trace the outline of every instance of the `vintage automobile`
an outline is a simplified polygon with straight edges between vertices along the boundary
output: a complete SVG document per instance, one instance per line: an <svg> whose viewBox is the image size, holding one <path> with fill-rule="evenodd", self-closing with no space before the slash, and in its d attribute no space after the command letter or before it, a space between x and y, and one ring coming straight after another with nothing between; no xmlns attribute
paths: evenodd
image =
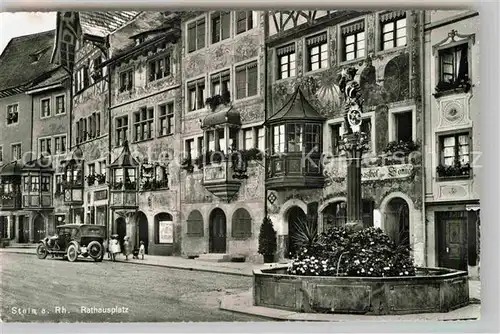
<svg viewBox="0 0 500 334"><path fill-rule="evenodd" d="M39 259L45 259L50 254L54 256L66 257L71 262L75 262L79 254L84 257L90 257L98 262L102 261L105 250L103 244L105 238L106 232L105 226L100 225L82 224L69 224L56 226L56 235L47 237L40 241L36 251Z"/></svg>

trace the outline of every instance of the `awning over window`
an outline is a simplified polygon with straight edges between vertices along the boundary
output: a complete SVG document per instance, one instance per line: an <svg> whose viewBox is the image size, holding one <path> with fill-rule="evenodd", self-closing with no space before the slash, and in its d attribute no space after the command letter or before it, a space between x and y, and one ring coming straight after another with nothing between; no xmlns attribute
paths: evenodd
<svg viewBox="0 0 500 334"><path fill-rule="evenodd" d="M202 124L202 128L213 127L219 125L226 124L241 125L241 118L239 112L235 111L232 106L222 110L213 113L205 117Z"/></svg>

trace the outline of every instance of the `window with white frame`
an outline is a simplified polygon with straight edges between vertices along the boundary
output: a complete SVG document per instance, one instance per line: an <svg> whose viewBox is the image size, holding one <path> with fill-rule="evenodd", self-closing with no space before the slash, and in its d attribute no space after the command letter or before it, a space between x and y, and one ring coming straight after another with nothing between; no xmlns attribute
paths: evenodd
<svg viewBox="0 0 500 334"><path fill-rule="evenodd" d="M95 175L96 170L95 169L95 163L89 163L88 166L88 175Z"/></svg>
<svg viewBox="0 0 500 334"><path fill-rule="evenodd" d="M174 102L169 103L165 104L159 106L158 121L159 119L159 136L164 136L168 135L173 134L174 130Z"/></svg>
<svg viewBox="0 0 500 334"><path fill-rule="evenodd" d="M197 148L195 144L195 139L188 139L190 140L186 140L185 145L186 151L186 155L190 157L191 159L195 159L197 156Z"/></svg>
<svg viewBox="0 0 500 334"><path fill-rule="evenodd" d="M50 176L41 176L41 191L44 192L49 192L50 190Z"/></svg>
<svg viewBox="0 0 500 334"><path fill-rule="evenodd" d="M257 130L257 147L260 151L264 152L265 150L265 132L264 127L258 127Z"/></svg>
<svg viewBox="0 0 500 334"><path fill-rule="evenodd" d="M49 154L52 152L51 147L51 138L41 138L43 139L39 139L39 154Z"/></svg>
<svg viewBox="0 0 500 334"><path fill-rule="evenodd" d="M273 153L284 153L285 151L285 125L277 125L279 126L274 126L273 131Z"/></svg>
<svg viewBox="0 0 500 334"><path fill-rule="evenodd" d="M19 117L18 104L14 104L12 105L8 105L7 108L7 124L9 125L18 123Z"/></svg>
<svg viewBox="0 0 500 334"><path fill-rule="evenodd" d="M347 61L357 59L365 56L365 33L364 20L363 20L342 27L341 29L343 48L342 60Z"/></svg>
<svg viewBox="0 0 500 334"><path fill-rule="evenodd" d="M208 151L215 151L215 133L212 129L212 131L207 131Z"/></svg>
<svg viewBox="0 0 500 334"><path fill-rule="evenodd" d="M188 88L188 103L189 111L193 111L201 109L204 107L205 91L205 80L206 79L202 78L197 80L192 81L187 84Z"/></svg>
<svg viewBox="0 0 500 334"><path fill-rule="evenodd" d="M469 131L461 131L461 132L443 135L439 136L439 165L437 168L438 177L442 179L451 178L469 178L471 174L470 156L472 144L472 138Z"/></svg>
<svg viewBox="0 0 500 334"><path fill-rule="evenodd" d="M467 81L469 77L468 50L468 44L463 44L445 49L439 51L439 57L440 79L439 77L440 82L447 84L454 84Z"/></svg>
<svg viewBox="0 0 500 334"><path fill-rule="evenodd" d="M328 67L328 52L327 33L325 32L306 38L307 54L307 71L312 71Z"/></svg>
<svg viewBox="0 0 500 334"><path fill-rule="evenodd" d="M387 12L380 15L381 35L381 44L382 50L386 50L397 47L404 46L407 44L406 14L405 11L396 11L392 12Z"/></svg>
<svg viewBox="0 0 500 334"><path fill-rule="evenodd" d="M251 128L249 129L243 129L243 139L244 147L242 147L246 150L248 150L254 147L253 136L253 129Z"/></svg>
<svg viewBox="0 0 500 334"><path fill-rule="evenodd" d="M277 65L278 74L277 72L278 79L283 79L296 76L296 63L295 44L293 43L288 45L278 48L276 52L277 56L277 60L278 66Z"/></svg>
<svg viewBox="0 0 500 334"><path fill-rule="evenodd" d="M56 174L54 180L55 180L54 189L55 189L55 193L60 194L62 194L63 190L63 179L64 175L60 174Z"/></svg>
<svg viewBox="0 0 500 334"><path fill-rule="evenodd" d="M225 70L218 73L211 75L211 94L212 96L219 95L223 95L227 93L230 93L230 72L229 70Z"/></svg>
<svg viewBox="0 0 500 334"><path fill-rule="evenodd" d="M115 119L116 125L116 146L122 146L125 140L127 140L128 124L128 117L126 116L122 116L124 117L119 117Z"/></svg>
<svg viewBox="0 0 500 334"><path fill-rule="evenodd" d="M254 11L236 11L235 15L236 17L236 34L239 34L252 29L255 27L256 21L254 17L255 13Z"/></svg>
<svg viewBox="0 0 500 334"><path fill-rule="evenodd" d="M258 89L257 85L258 75L258 70L257 61L252 61L250 63L238 66L237 65L235 69L236 81L236 99L239 99L256 95Z"/></svg>
<svg viewBox="0 0 500 334"><path fill-rule="evenodd" d="M106 175L106 160L103 160L99 162L99 173L103 175Z"/></svg>
<svg viewBox="0 0 500 334"><path fill-rule="evenodd" d="M66 153L66 135L60 135L54 137L55 150L55 154L62 154Z"/></svg>
<svg viewBox="0 0 500 334"><path fill-rule="evenodd" d="M149 108L143 107L139 111L134 113L134 141L140 141L150 139L152 138L153 130L154 113L153 108Z"/></svg>
<svg viewBox="0 0 500 334"><path fill-rule="evenodd" d="M75 93L78 93L84 89L89 86L89 80L88 65L82 65L75 73L75 77L74 81Z"/></svg>
<svg viewBox="0 0 500 334"><path fill-rule="evenodd" d="M50 117L51 115L50 102L50 98L46 98L41 100L41 117L43 118Z"/></svg>
<svg viewBox="0 0 500 334"><path fill-rule="evenodd" d="M171 73L171 57L169 53L167 55L160 57L149 62L149 68L148 81L151 82L169 76Z"/></svg>
<svg viewBox="0 0 500 334"><path fill-rule="evenodd" d="M230 37L230 12L226 11L220 11L211 14L211 37L212 35L211 42L216 43L226 39Z"/></svg>
<svg viewBox="0 0 500 334"><path fill-rule="evenodd" d="M304 129L302 124L287 124L286 127L288 147L287 152L301 152L303 143Z"/></svg>
<svg viewBox="0 0 500 334"><path fill-rule="evenodd" d="M188 24L188 30L187 34L188 42L188 52L192 52L201 49L205 47L205 37L206 31L205 24L206 26L205 18L202 18Z"/></svg>
<svg viewBox="0 0 500 334"><path fill-rule="evenodd" d="M65 96L63 95L61 95L56 97L56 108L55 113L56 115L60 115L65 113Z"/></svg>
<svg viewBox="0 0 500 334"><path fill-rule="evenodd" d="M394 140L398 142L411 142L413 139L413 112L411 111L399 112L393 114L394 126Z"/></svg>

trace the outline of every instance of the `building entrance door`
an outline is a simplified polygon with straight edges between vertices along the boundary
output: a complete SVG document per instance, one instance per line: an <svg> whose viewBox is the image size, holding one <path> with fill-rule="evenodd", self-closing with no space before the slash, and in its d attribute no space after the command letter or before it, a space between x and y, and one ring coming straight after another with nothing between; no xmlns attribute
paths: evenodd
<svg viewBox="0 0 500 334"><path fill-rule="evenodd" d="M226 253L226 217L224 212L221 209L217 208L212 211L210 218L210 224L209 228L210 232L209 243L209 247L210 253Z"/></svg>
<svg viewBox="0 0 500 334"><path fill-rule="evenodd" d="M438 228L438 236L439 266L442 267L467 271L467 234L466 230L467 226L467 218L466 211L451 211L447 212L436 212L436 220Z"/></svg>

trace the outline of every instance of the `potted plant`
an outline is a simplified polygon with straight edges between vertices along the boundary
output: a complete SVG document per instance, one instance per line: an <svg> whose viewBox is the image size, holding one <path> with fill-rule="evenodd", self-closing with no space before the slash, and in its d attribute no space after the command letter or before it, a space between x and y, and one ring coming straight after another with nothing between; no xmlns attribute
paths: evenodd
<svg viewBox="0 0 500 334"><path fill-rule="evenodd" d="M91 174L87 176L86 175L85 179L87 182L89 186L95 185L94 184L96 179L96 175L95 174Z"/></svg>
<svg viewBox="0 0 500 334"><path fill-rule="evenodd" d="M104 184L106 180L106 175L104 174L96 174L95 176L97 180L98 184Z"/></svg>
<svg viewBox="0 0 500 334"><path fill-rule="evenodd" d="M260 229L258 253L264 256L264 263L270 263L274 262L274 255L276 251L277 247L277 233L273 226L272 222L269 217L265 217L262 224Z"/></svg>

